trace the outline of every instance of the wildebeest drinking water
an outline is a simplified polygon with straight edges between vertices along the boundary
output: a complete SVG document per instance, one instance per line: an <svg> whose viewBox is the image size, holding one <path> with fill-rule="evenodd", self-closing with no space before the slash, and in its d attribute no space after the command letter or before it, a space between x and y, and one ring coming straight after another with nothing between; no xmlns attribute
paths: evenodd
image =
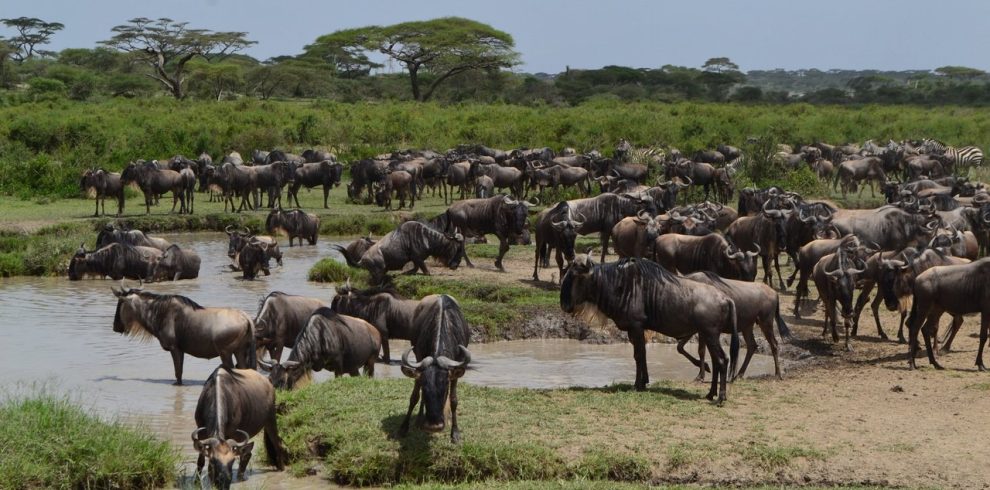
<svg viewBox="0 0 990 490"><path fill-rule="evenodd" d="M636 365L635 389L643 391L649 382L646 362L645 329L653 330L677 339L689 338L697 333L712 355L713 376L710 390L706 397L711 400L717 396L719 402L726 400L726 383L729 371L725 353L719 341L721 331L731 331L730 354L731 369L734 373L739 349L736 308L732 300L712 286L677 277L653 261L627 258L616 262L598 265L587 255L578 255L561 283L560 303L563 311L577 315L595 323L603 323L606 317L612 319L620 330L626 331L633 346Z"/></svg>
<svg viewBox="0 0 990 490"><path fill-rule="evenodd" d="M170 352L172 356L177 386L182 384L183 359L185 354L209 360L220 355L224 368L234 369L234 358L238 368L255 369L256 359L253 323L247 315L238 310L227 308L205 308L185 296L160 294L134 289L119 290L111 288L118 301L113 326L114 332L145 339L156 338L163 349Z"/></svg>
<svg viewBox="0 0 990 490"><path fill-rule="evenodd" d="M457 231L453 235L442 233L423 223L415 221L406 221L374 244L364 253L359 262L360 266L368 270L371 276L371 283L377 285L384 283L388 270L400 270L410 261L415 265L408 273L412 274L419 270L429 276L425 261L429 257L436 257L442 259L448 268L457 269L464 254L464 237Z"/></svg>
<svg viewBox="0 0 990 490"><path fill-rule="evenodd" d="M196 473L200 473L207 459L210 464L208 470L212 482L222 489L229 489L233 476L233 463L239 458L238 476L243 480L246 468L251 458L254 443L248 441L257 433L264 430L264 441L267 459L281 472L288 462L287 450L278 434L275 407L275 392L273 386L259 373L252 369L230 369L219 367L210 376L204 385L197 404L195 415L197 427L191 434L194 447L199 453Z"/></svg>

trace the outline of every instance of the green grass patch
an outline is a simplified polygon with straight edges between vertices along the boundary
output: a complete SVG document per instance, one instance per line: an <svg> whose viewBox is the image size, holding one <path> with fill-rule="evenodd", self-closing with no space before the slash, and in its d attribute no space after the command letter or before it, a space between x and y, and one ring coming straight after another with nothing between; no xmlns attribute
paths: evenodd
<svg viewBox="0 0 990 490"><path fill-rule="evenodd" d="M770 444L760 441L752 441L740 451L745 460L749 461L766 470L770 471L788 466L797 458L814 459L824 459L825 453L819 450L802 446L797 446Z"/></svg>
<svg viewBox="0 0 990 490"><path fill-rule="evenodd" d="M362 286L366 284L369 276L366 270L352 267L333 258L324 258L319 261L309 270L308 277L310 281L329 283L343 283L349 279L356 286Z"/></svg>
<svg viewBox="0 0 990 490"><path fill-rule="evenodd" d="M164 486L174 480L180 460L178 452L168 443L150 436L147 431L139 431L115 422L107 423L91 415L64 399L42 395L33 397L6 401L0 409L0 487L5 488L111 488L134 489Z"/></svg>

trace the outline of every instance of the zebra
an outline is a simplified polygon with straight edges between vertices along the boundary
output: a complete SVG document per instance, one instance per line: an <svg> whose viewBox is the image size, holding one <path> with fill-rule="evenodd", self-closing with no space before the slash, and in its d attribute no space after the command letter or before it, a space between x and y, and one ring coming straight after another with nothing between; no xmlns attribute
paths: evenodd
<svg viewBox="0 0 990 490"><path fill-rule="evenodd" d="M959 148L949 147L945 148L943 155L954 172L964 169L968 172L969 167L976 165L981 166L984 160L984 155L981 149L975 146L967 146Z"/></svg>
<svg viewBox="0 0 990 490"><path fill-rule="evenodd" d="M924 153L936 155L943 155L948 147L947 145L940 141L935 139L926 138L922 140L920 147Z"/></svg>

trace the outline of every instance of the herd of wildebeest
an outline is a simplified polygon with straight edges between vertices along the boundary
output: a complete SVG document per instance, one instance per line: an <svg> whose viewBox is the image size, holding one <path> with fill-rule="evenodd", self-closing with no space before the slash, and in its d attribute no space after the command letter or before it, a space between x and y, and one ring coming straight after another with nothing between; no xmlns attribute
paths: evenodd
<svg viewBox="0 0 990 490"><path fill-rule="evenodd" d="M841 209L829 200L813 200L779 187L739 189L736 210L726 204L736 193L734 175L746 158L738 148L723 146L685 158L674 148L634 148L622 139L612 156L546 148L502 151L480 146L463 146L444 152L402 151L349 164L348 199L391 207L392 197L411 208L424 191L442 195L449 208L433 218L407 221L377 241L367 237L337 248L351 266L367 269L372 287L364 290L340 284L330 302L272 291L261 303L254 319L235 309L202 307L188 298L134 289L118 289L114 332L156 338L173 357L177 385L181 384L183 357L221 358L222 364L209 378L200 397L192 439L199 453L198 472L208 459L210 476L221 488L230 484L235 458L242 476L253 448L250 438L262 430L270 462L282 470L288 457L276 430L274 387L292 388L316 370L373 375L375 361L389 361L388 339L408 339L413 346L401 355L402 372L416 380L400 435L407 433L412 412L420 400L420 427L433 433L445 428L444 404L449 403L452 441L459 441L457 382L470 362L469 329L455 299L444 294L406 300L392 289L388 271L429 272L426 263L431 257L452 270L467 262L464 243L493 235L499 240L498 269L511 245L535 243L533 281L555 252L562 310L592 323L611 319L633 344L637 391L646 389L645 330L656 331L678 340L677 350L699 368L699 380L713 373L707 399L726 400L726 381L743 374L756 349L753 325L759 325L774 358L776 377L782 376L773 324L784 339L789 336L777 291L796 285L793 312L799 318L813 280L826 313L823 334L838 343L841 318L845 349L857 334L860 314L876 288L871 306L879 337L888 339L879 318L880 303L901 313L897 339L904 343L906 323L910 367L914 369L920 331L932 366L941 369L937 356L948 350L965 314L982 313L977 366L983 372L982 352L990 329L990 259L980 259L990 242L990 195L982 184L963 176L984 157L977 147L953 148L934 140L836 146L819 143L794 150L783 145L769 159L794 167L806 165L844 194L867 186L886 195L887 204L875 209ZM192 212L195 186L234 211L258 208L264 191L271 211L266 222L268 237L228 227L230 264L250 279L282 259L277 236L316 244L320 218L299 210L282 210L281 191L287 185L290 207L300 187L323 186L325 208L331 188L340 184L345 168L330 153L308 150L299 156L278 151L254 153L251 163L232 152L216 166L208 156L130 163L120 175L97 169L85 173L81 186L100 200L114 196L123 210L123 187L134 182L143 191L147 210L160 195L170 191L181 212ZM196 278L201 260L192 252L138 231L107 227L99 233L96 251L79 250L70 262L69 279L90 275L148 281ZM599 233L601 262L575 251L576 236ZM552 188L572 186L584 197L546 204L540 212L533 210ZM777 259L785 253L795 267L786 284ZM943 312L954 317L946 336L937 334ZM748 347L745 359L737 370L740 332ZM698 358L685 351L687 341L698 335ZM605 263L610 244L620 259ZM756 284L757 260L762 261L763 281ZM719 337L729 334L728 357ZM256 371L258 363L269 372L268 380ZM292 349L286 361L281 359L284 347Z"/></svg>

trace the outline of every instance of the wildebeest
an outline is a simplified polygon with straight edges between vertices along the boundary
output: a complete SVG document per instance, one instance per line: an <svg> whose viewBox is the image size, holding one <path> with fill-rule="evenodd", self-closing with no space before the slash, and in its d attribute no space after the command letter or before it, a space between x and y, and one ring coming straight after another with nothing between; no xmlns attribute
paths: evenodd
<svg viewBox="0 0 990 490"><path fill-rule="evenodd" d="M292 182L295 177L295 163L284 161L275 161L267 165L261 165L253 167L256 177L258 189L267 192L268 199L266 207L272 208L281 207L281 202L282 188L288 184L292 184Z"/></svg>
<svg viewBox="0 0 990 490"><path fill-rule="evenodd" d="M363 368L365 376L372 377L382 340L378 331L374 326L362 319L339 314L326 307L321 307L311 315L295 340L295 344L287 360L283 362L275 360L270 363L261 361L270 371L269 379L276 388L292 389L296 387L301 379L308 379L313 371L330 370L338 377L348 374L356 377L359 373L359 369Z"/></svg>
<svg viewBox="0 0 990 490"><path fill-rule="evenodd" d="M730 368L718 337L723 330L731 331L730 353L731 371L735 371L739 347L735 305L732 300L712 286L680 278L652 261L637 259L622 259L617 262L598 265L587 255L578 255L561 283L560 303L563 311L574 314L592 323L602 324L606 317L612 319L618 328L626 332L633 346L636 365L635 390L644 391L649 381L646 362L645 330L653 330L680 340L697 334L712 356L713 379L707 397L711 401L717 396L720 403L726 399L726 383Z"/></svg>
<svg viewBox="0 0 990 490"><path fill-rule="evenodd" d="M237 255L249 242L259 242L265 244L265 250L266 254L269 259L275 259L278 265L282 266L282 255L276 239L274 237L263 235L254 235L249 228L242 231L232 230L233 226L226 226L225 231L229 238L227 255L237 263ZM240 270L238 266L235 270Z"/></svg>
<svg viewBox="0 0 990 490"><path fill-rule="evenodd" d="M331 309L342 314L352 316L366 320L377 328L381 337L382 353L381 359L386 363L390 361L389 339L400 339L413 341L417 333L413 328L414 312L420 301L405 299L389 288L375 288L358 290L347 284L337 288L337 293L331 301Z"/></svg>
<svg viewBox="0 0 990 490"><path fill-rule="evenodd" d="M412 174L403 170L393 170L383 178L380 188L375 194L375 200L376 204L385 208L385 210L391 210L392 206L392 196L394 192L399 201L399 209L405 207L407 199L409 200L409 209L414 208L417 191L415 179Z"/></svg>
<svg viewBox="0 0 990 490"><path fill-rule="evenodd" d="M495 234L499 241L499 253L495 261L495 265L498 269L503 270L502 259L510 247L510 243L523 234L527 224L528 208L535 204L525 201L512 199L508 196L499 195L486 199L468 199L453 203L445 212L446 220L443 230L448 233L455 229L463 230L465 234L474 235ZM470 260L466 259L467 265L472 266Z"/></svg>
<svg viewBox="0 0 990 490"><path fill-rule="evenodd" d="M641 258L654 256L653 251L656 238L660 235L661 230L660 226L661 218L650 216L648 212L642 211L638 216L622 218L613 228L611 234L614 240L615 253L621 258L630 257Z"/></svg>
<svg viewBox="0 0 990 490"><path fill-rule="evenodd" d="M306 149L308 150L303 151L300 156L308 163L317 163L327 161L336 162L336 156L332 152L324 150Z"/></svg>
<svg viewBox="0 0 990 490"><path fill-rule="evenodd" d="M153 280L156 265L162 257L162 252L156 248L129 245L120 243L112 243L93 251L87 253L83 243L70 260L68 268L68 276L70 280L78 280L87 275L96 275L102 277L109 277L115 280L128 279Z"/></svg>
<svg viewBox="0 0 990 490"><path fill-rule="evenodd" d="M655 240L654 253L654 260L671 271L677 271L683 274L702 271L710 271L726 278L747 281L754 281L756 276L756 257L760 250L746 252L730 243L721 235L715 233L702 236L692 236L677 234L663 234Z"/></svg>
<svg viewBox="0 0 990 490"><path fill-rule="evenodd" d="M353 241L345 247L336 244L332 244L331 247L340 252L349 266L354 267L360 267L359 261L361 257L375 242L370 235Z"/></svg>
<svg viewBox="0 0 990 490"><path fill-rule="evenodd" d="M201 261L199 256L194 251L180 248L179 246L173 244L163 252L161 258L156 263L153 274L154 280L170 280L193 279L198 277Z"/></svg>
<svg viewBox="0 0 990 490"><path fill-rule="evenodd" d="M825 313L825 330L831 330L833 342L838 342L838 337L836 313L836 301L838 304L844 325L845 339L845 349L850 351L849 342L849 334L852 327L854 310L853 305L853 296L858 276L865 271L865 267L857 269L853 259L842 246L837 251L822 258L815 266L812 272L812 276L822 301Z"/></svg>
<svg viewBox="0 0 990 490"><path fill-rule="evenodd" d="M267 349L272 360L279 361L284 347L292 348L299 333L307 323L311 315L319 308L329 306L328 302L315 298L292 295L279 291L273 291L260 301L258 311L254 321L255 328L254 334L258 350Z"/></svg>
<svg viewBox="0 0 990 490"><path fill-rule="evenodd" d="M909 333L909 365L911 369L916 369L915 358L918 348L918 334L919 330L923 333L928 357L931 364L937 369L944 369L936 358L936 350L932 346L932 338L937 344L938 324L943 312L958 316L971 313L981 313L981 321L979 346L975 364L980 372L986 370L983 360L984 347L990 333L990 262L990 258L984 258L968 264L933 267L917 276L914 283L912 308L907 322Z"/></svg>
<svg viewBox="0 0 990 490"><path fill-rule="evenodd" d="M266 220L266 229L268 233L275 234L280 230L286 234L290 241L290 247L293 247L293 242L297 237L301 246L304 237L310 245L316 245L319 233L320 219L317 215L305 212L300 209L285 211L280 208L276 208L271 211Z"/></svg>
<svg viewBox="0 0 990 490"><path fill-rule="evenodd" d="M430 275L425 263L427 257L441 258L449 269L457 269L464 254L464 238L460 233L446 234L436 230L426 224L415 221L406 221L369 248L359 260L359 265L370 272L372 284L378 285L385 281L387 271L400 269L411 261L415 266L406 274L413 274L419 269L425 274Z"/></svg>
<svg viewBox="0 0 990 490"><path fill-rule="evenodd" d="M656 208L652 206L652 200L633 195L619 195L607 193L591 198L578 199L566 201L573 212L582 216L582 225L578 230L578 234L583 235L598 232L602 248L601 261L605 260L613 227L623 218L637 215L645 209L653 214Z"/></svg>
<svg viewBox="0 0 990 490"><path fill-rule="evenodd" d="M258 241L247 241L237 254L235 259L244 279L253 280L259 272L263 272L266 276L270 275L269 263L270 259L270 255L268 251L269 243Z"/></svg>
<svg viewBox="0 0 990 490"><path fill-rule="evenodd" d="M118 217L123 211L124 207L124 187L121 181L121 177L119 173L110 173L101 168L96 170L90 169L86 170L81 177L80 186L83 191L95 194L96 206L93 216L99 216L101 207L104 215L106 214L105 207L105 201L108 196L117 199L117 213Z"/></svg>
<svg viewBox="0 0 990 490"><path fill-rule="evenodd" d="M241 212L244 208L255 209L260 206L258 191L258 181L255 167L246 166L228 162L221 165L216 172L216 178L223 192L225 205L224 209L225 213L229 204L231 211ZM235 209L234 196L240 196L242 202Z"/></svg>
<svg viewBox="0 0 990 490"><path fill-rule="evenodd" d="M770 266L771 259L777 273L780 290L786 289L779 265L779 254L784 248L787 242L787 238L785 224L786 216L781 210L769 209L764 202L762 213L754 216L745 216L738 219L731 224L726 232L726 236L743 251L749 252L755 250L761 256L764 275L764 282L772 285L773 273Z"/></svg>
<svg viewBox="0 0 990 490"><path fill-rule="evenodd" d="M921 213L910 213L894 206L887 205L876 209L860 210L839 210L834 213L831 220L831 224L841 235L854 234L864 243L875 244L882 250L899 250L905 247L926 242L930 237L934 227L939 221L939 217Z"/></svg>
<svg viewBox="0 0 990 490"><path fill-rule="evenodd" d="M820 239L810 242L799 249L795 263L794 273L788 279L787 285L792 286L795 276L799 276L798 283L795 290L794 313L795 318L801 318L800 305L803 298L807 297L809 293L808 282L815 266L821 258L836 251L841 245L851 250L859 247L859 240L853 235L846 235L845 237L836 239Z"/></svg>
<svg viewBox="0 0 990 490"><path fill-rule="evenodd" d="M275 403L275 390L265 377L253 369L231 369L219 367L207 379L200 394L195 413L196 428L191 435L194 447L198 453L196 474L201 473L203 465L209 460L208 474L213 483L221 489L228 489L233 479L233 463L239 459L238 475L241 480L245 479L245 471L251 458L254 443L249 441L254 435L263 430L266 457L281 472L288 463L288 453L278 433Z"/></svg>
<svg viewBox="0 0 990 490"><path fill-rule="evenodd" d="M325 209L328 208L328 198L331 188L339 186L342 178L343 167L341 163L325 160L320 162L308 163L296 167L294 177L288 189L289 206L294 199L296 207L301 207L298 200L298 192L301 187L311 188L322 185L324 199L323 204Z"/></svg>
<svg viewBox="0 0 990 490"><path fill-rule="evenodd" d="M351 183L347 185L348 198L355 202L359 199L366 188L368 189L368 198L369 202L373 195L372 188L374 184L381 181L387 173L388 167L387 162L376 160L364 159L350 165Z"/></svg>
<svg viewBox="0 0 990 490"><path fill-rule="evenodd" d="M551 208L546 209L540 212L536 220L536 244L533 279L538 280L538 270L541 265L545 268L549 266L549 255L551 249L555 250L555 259L558 266L560 277L564 275L564 260L572 261L574 257L574 245L578 230L583 224L572 212L567 202L563 201Z"/></svg>
<svg viewBox="0 0 990 490"><path fill-rule="evenodd" d="M756 340L753 331L754 324L758 324L770 348L774 360L775 374L778 379L782 379L778 350L778 343L773 331L774 320L783 339L790 336L789 330L780 313L779 298L777 292L767 285L744 281L725 279L712 272L707 271L690 274L685 278L713 286L732 300L736 306L737 326L745 341L747 349L745 358L737 373L733 377L744 375L750 361L757 349ZM698 376L699 380L704 380L704 360L705 344L699 343L699 357L700 371ZM686 339L678 343L678 350L690 359L690 357L683 349ZM730 334L733 332L723 330L722 333Z"/></svg>
<svg viewBox="0 0 990 490"><path fill-rule="evenodd" d="M140 230L133 230L119 229L109 225L105 225L97 235L96 244L97 248L101 248L112 243L120 243L135 246L139 246L156 248L162 251L166 250L172 244L164 239L156 237L151 237Z"/></svg>
<svg viewBox="0 0 990 490"><path fill-rule="evenodd" d="M943 251L929 248L917 253L908 253L907 249L891 259L881 259L879 266L879 278L877 282L878 292L888 310L892 311L897 310L900 314L898 337L899 342L905 342L903 330L907 316L911 309L913 288L915 278L921 273L935 266L969 264L969 259L950 256ZM874 311L878 329L881 329L878 312ZM961 323L963 317L959 316L953 319ZM886 334L880 336L886 339Z"/></svg>
<svg viewBox="0 0 990 490"><path fill-rule="evenodd" d="M223 367L233 370L235 358L238 368L256 369L256 358L253 323L249 317L239 310L227 308L205 308L185 296L158 294L137 289L118 290L111 288L118 300L113 325L114 332L146 339L157 338L162 348L172 354L177 386L181 385L183 358L185 354L209 360L220 355Z"/></svg>
<svg viewBox="0 0 990 490"><path fill-rule="evenodd" d="M422 407L425 412L421 426L423 430L430 432L441 432L445 426L445 406L449 395L449 402L451 417L451 441L457 444L460 440L460 433L457 421L457 410L459 401L457 393L457 382L471 362L471 355L467 348L470 338L469 327L456 301L446 294L425 296L413 312L413 328L416 333L412 347L402 355L402 371L406 376L416 379L406 416L399 430L400 437L408 433L411 416L422 394ZM417 362L409 359L410 352L415 352Z"/></svg>
<svg viewBox="0 0 990 490"><path fill-rule="evenodd" d="M882 187L886 179L886 175L883 169L883 163L881 159L877 157L868 157L860 159L848 160L838 163L833 182L833 190L839 183L844 198L849 191L855 192L856 188L861 181L866 181L870 183L871 195L875 197L875 192L878 187ZM860 189L858 194L862 195L862 189Z"/></svg>
<svg viewBox="0 0 990 490"><path fill-rule="evenodd" d="M127 185L133 182L137 184L145 195L146 211L150 215L150 205L154 197L172 191L173 199L173 204L171 212L175 212L175 205L181 201L180 214L186 212L185 191L185 185L186 179L178 172L167 169L160 169L131 161L121 174L121 185Z"/></svg>

